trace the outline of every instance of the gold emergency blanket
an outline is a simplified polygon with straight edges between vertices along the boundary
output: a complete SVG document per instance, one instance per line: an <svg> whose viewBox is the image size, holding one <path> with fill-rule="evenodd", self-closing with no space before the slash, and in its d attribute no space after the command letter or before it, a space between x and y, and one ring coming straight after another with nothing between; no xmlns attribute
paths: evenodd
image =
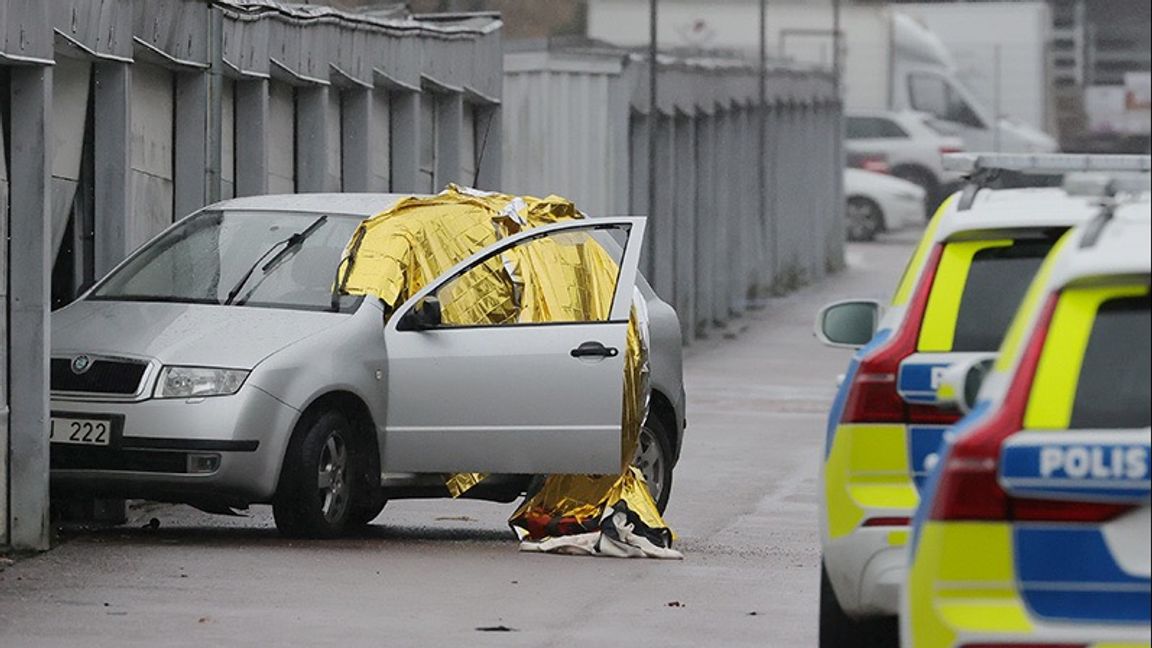
<svg viewBox="0 0 1152 648"><path fill-rule="evenodd" d="M451 185L437 196L403 199L392 208L362 223L350 241L338 283L345 294L375 294L393 309L463 259L501 239L527 229L583 217L571 202L553 195L543 199L473 191ZM443 322L455 324L498 324L506 322L600 321L608 317L619 267L608 252L590 237L579 245L558 245L546 238L513 247L447 284L440 295ZM595 531L606 513L619 505L659 536L672 539L639 472L630 466L648 404L646 323L641 302L631 316L625 362L621 474L604 476L556 475L546 478L541 489L521 504L509 522L523 541ZM446 476L446 486L455 498L484 479L483 474L467 473Z"/></svg>

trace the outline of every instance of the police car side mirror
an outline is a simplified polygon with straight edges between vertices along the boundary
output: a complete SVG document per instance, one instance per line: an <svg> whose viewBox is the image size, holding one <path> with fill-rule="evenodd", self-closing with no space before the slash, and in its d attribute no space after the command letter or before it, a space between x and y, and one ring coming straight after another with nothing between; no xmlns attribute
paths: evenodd
<svg viewBox="0 0 1152 648"><path fill-rule="evenodd" d="M881 314L881 304L874 300L845 300L826 305L818 312L815 329L815 335L825 345L842 348L858 348L867 344L875 334Z"/></svg>
<svg viewBox="0 0 1152 648"><path fill-rule="evenodd" d="M979 392L995 360L995 354L979 354L955 363L944 371L940 379L936 397L936 404L943 407L953 407L966 414L972 410L976 403Z"/></svg>

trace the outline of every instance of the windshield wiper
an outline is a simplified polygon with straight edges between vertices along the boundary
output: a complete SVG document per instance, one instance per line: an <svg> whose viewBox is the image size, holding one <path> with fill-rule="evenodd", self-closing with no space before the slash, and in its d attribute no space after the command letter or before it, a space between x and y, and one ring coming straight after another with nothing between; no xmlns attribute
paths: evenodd
<svg viewBox="0 0 1152 648"><path fill-rule="evenodd" d="M320 228L327 220L328 216L324 214L305 229L275 243L253 263L229 292L223 305L231 305L259 266L265 275L278 263L290 254L294 253L301 246L303 242ZM277 253L268 261L261 266L265 259L275 252ZM282 245L284 247L277 252Z"/></svg>

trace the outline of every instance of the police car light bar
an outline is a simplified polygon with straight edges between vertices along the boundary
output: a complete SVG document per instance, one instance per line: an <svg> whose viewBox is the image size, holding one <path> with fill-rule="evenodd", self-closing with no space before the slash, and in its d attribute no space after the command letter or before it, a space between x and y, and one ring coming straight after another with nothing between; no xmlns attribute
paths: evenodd
<svg viewBox="0 0 1152 648"><path fill-rule="evenodd" d="M996 169L1030 174L1047 175L1061 174L1073 172L1126 172L1149 173L1152 169L1152 156L1136 155L1045 154L960 153L944 155L942 159L944 170L971 175L979 171Z"/></svg>

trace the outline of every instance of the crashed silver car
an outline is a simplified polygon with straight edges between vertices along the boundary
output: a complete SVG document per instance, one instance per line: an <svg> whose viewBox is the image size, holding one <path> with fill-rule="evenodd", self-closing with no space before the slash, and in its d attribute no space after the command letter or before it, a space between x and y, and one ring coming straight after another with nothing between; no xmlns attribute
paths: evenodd
<svg viewBox="0 0 1152 648"><path fill-rule="evenodd" d="M512 502L542 474L619 472L623 357L629 307L637 290L647 305L651 399L635 461L661 510L666 504L684 427L680 326L674 310L656 296L636 271L643 235L643 218L598 218L556 223L509 236L456 265L402 304L389 306L376 297L343 295L333 290L344 249L360 222L406 197L387 193L247 197L214 204L180 221L134 253L74 303L52 315L51 402L51 478L54 495L68 497L122 497L184 503L215 513L272 503L278 528L292 535L334 536L374 520L388 499L449 496L443 475L456 472L492 473L464 496ZM439 326L435 297L440 289L504 251L543 238L600 233L614 229L619 273L610 316L604 321L481 327Z"/></svg>

